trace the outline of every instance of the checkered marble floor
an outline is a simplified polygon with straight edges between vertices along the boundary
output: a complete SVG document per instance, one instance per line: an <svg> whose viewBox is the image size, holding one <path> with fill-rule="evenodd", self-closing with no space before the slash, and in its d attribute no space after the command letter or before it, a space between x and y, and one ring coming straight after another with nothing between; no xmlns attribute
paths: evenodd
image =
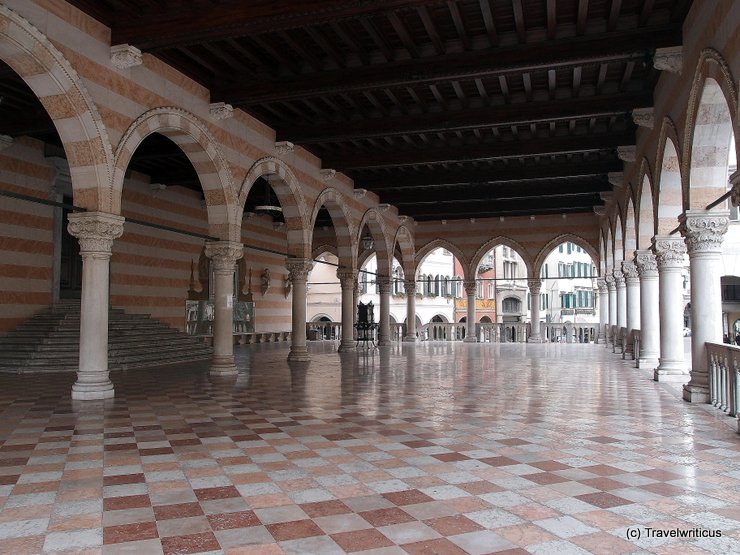
<svg viewBox="0 0 740 555"><path fill-rule="evenodd" d="M740 437L720 417L701 407L688 404L599 345L484 345L429 343L339 356L331 344L312 344L313 360L308 366L285 363L287 348L281 344L237 347L240 376L230 380L209 379L206 364L113 374L117 398L106 403L72 403L69 394L73 376L0 376L0 553L97 553L364 554L605 553L740 553ZM650 536L647 530L687 530L721 531L721 537L679 538Z"/></svg>

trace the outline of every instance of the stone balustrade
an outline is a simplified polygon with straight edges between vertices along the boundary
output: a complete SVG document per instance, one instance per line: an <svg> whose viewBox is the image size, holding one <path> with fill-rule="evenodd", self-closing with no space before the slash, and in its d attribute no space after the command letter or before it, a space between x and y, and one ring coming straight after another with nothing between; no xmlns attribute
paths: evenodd
<svg viewBox="0 0 740 555"><path fill-rule="evenodd" d="M738 420L738 403L740 399L740 347L733 346L728 344L706 342L708 372L709 378L709 390L710 404L721 410L738 421L737 426L738 432L740 432L740 420Z"/></svg>

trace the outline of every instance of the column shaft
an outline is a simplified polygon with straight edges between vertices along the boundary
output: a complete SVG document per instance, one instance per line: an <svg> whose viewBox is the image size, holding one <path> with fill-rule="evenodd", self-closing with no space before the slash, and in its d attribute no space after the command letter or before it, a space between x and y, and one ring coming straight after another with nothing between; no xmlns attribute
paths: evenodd
<svg viewBox="0 0 740 555"><path fill-rule="evenodd" d="M598 278L597 281L598 290L599 324L599 329L596 341L597 344L607 344L607 339L608 311L608 304L609 300L608 295L608 290L606 282L603 278Z"/></svg>
<svg viewBox="0 0 740 555"><path fill-rule="evenodd" d="M527 281L530 293L530 307L531 312L530 325L530 335L527 342L538 343L542 342L540 330L540 293L542 282L538 279L531 279Z"/></svg>
<svg viewBox="0 0 740 555"><path fill-rule="evenodd" d="M476 329L476 312L475 308L477 285L475 281L465 281L464 285L467 297L466 333L464 340L464 342L477 342Z"/></svg>
<svg viewBox="0 0 740 555"><path fill-rule="evenodd" d="M341 352L350 351L355 349L354 333L354 320L355 316L354 291L358 273L354 270L341 269L337 271L337 275L340 280L341 292L341 322L342 326L341 341L337 351Z"/></svg>
<svg viewBox="0 0 740 555"><path fill-rule="evenodd" d="M624 275L626 287L626 315L627 343L623 348L623 358L636 358L637 353L634 353L634 345L632 341L632 331L640 329L640 282L637 268L633 262L627 261L622 262L622 271Z"/></svg>
<svg viewBox="0 0 740 555"><path fill-rule="evenodd" d="M406 334L402 341L407 342L414 342L417 340L416 335L416 300L415 296L416 288L416 284L415 280L406 280L404 284L407 301Z"/></svg>
<svg viewBox="0 0 740 555"><path fill-rule="evenodd" d="M306 312L307 278L312 266L312 261L309 259L297 258L288 258L286 261L286 266L289 271L293 285L292 292L292 337L291 348L288 356L288 360L295 361L309 361L310 357L307 350L306 343Z"/></svg>
<svg viewBox="0 0 740 555"><path fill-rule="evenodd" d="M379 329L378 346L388 346L391 344L390 335L390 306L391 278L384 276L378 276L377 280L380 298L380 314Z"/></svg>
<svg viewBox="0 0 740 555"><path fill-rule="evenodd" d="M70 213L68 228L70 234L78 238L83 265L82 276L79 359L79 366L76 383L72 387L72 400L100 400L114 397L114 387L109 378L108 363L109 274L109 264L114 240L122 235L124 218L116 215L96 212Z"/></svg>
<svg viewBox="0 0 740 555"><path fill-rule="evenodd" d="M658 268L655 256L651 251L636 251L635 261L640 279L640 328L641 332L640 343L640 352L636 354L638 368L646 368L655 369L658 364L660 335L659 308Z"/></svg>
<svg viewBox="0 0 740 555"><path fill-rule="evenodd" d="M612 273L611 273L605 277L608 290L608 322L607 337L608 343L613 345L615 340L615 334L614 329L617 324L617 300L616 283Z"/></svg>

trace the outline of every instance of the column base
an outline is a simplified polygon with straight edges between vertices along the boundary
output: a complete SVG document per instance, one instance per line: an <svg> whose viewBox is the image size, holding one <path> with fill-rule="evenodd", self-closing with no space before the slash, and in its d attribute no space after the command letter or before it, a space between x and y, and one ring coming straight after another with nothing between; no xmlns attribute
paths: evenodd
<svg viewBox="0 0 740 555"><path fill-rule="evenodd" d="M311 360L311 358L305 346L300 347L292 347L288 355L287 360L290 361L303 362L307 362Z"/></svg>
<svg viewBox="0 0 740 555"><path fill-rule="evenodd" d="M606 337L603 335L599 335L601 336L597 336L597 338L595 342L597 344L606 344L607 342Z"/></svg>
<svg viewBox="0 0 740 555"><path fill-rule="evenodd" d="M464 343L477 343L478 341L476 337L466 336L463 340Z"/></svg>
<svg viewBox="0 0 740 555"><path fill-rule="evenodd" d="M403 337L402 342L415 342L417 341L417 337L413 336L405 336L407 337Z"/></svg>
<svg viewBox="0 0 740 555"><path fill-rule="evenodd" d="M659 362L657 356L649 357L651 356L642 356L638 358L636 366L639 369L651 369L655 370L657 367Z"/></svg>
<svg viewBox="0 0 740 555"><path fill-rule="evenodd" d="M356 342L354 341L342 341L339 346L337 350L337 352L341 353L344 352L351 352L356 350Z"/></svg>
<svg viewBox="0 0 740 555"><path fill-rule="evenodd" d="M710 399L709 391L708 387L688 384L683 386L683 400L692 403L709 403Z"/></svg>
<svg viewBox="0 0 740 555"><path fill-rule="evenodd" d="M623 346L614 344L613 347L613 353L618 354L622 354L622 347Z"/></svg>
<svg viewBox="0 0 740 555"><path fill-rule="evenodd" d="M96 400L111 399L115 396L113 383L108 378L107 380L94 383L87 383L78 381L72 386L71 397L74 400L80 400L84 401L91 400Z"/></svg>
<svg viewBox="0 0 740 555"><path fill-rule="evenodd" d="M381 347L385 347L393 345L392 344L392 342L388 339L379 339L377 345Z"/></svg>
<svg viewBox="0 0 740 555"><path fill-rule="evenodd" d="M689 372L685 367L675 366L669 364L661 363L654 371L654 381L680 383L686 383L689 379Z"/></svg>
<svg viewBox="0 0 740 555"><path fill-rule="evenodd" d="M532 336L527 339L528 344L529 343L541 343L543 342L541 336Z"/></svg>
<svg viewBox="0 0 740 555"><path fill-rule="evenodd" d="M227 365L218 364L218 365L215 364L210 367L209 371L209 375L215 377L224 377L235 376L238 374L238 370L235 364Z"/></svg>

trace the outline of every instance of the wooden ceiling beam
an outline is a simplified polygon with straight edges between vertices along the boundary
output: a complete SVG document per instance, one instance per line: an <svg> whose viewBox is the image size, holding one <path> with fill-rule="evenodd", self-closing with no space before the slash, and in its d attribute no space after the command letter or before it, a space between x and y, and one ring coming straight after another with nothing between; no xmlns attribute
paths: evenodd
<svg viewBox="0 0 740 555"><path fill-rule="evenodd" d="M516 109L512 109L512 105L487 106L458 112L435 112L427 114L422 118L414 116L403 116L391 118L376 118L358 122L301 126L286 127L278 130L279 140L285 140L300 144L309 144L344 141L370 137L469 130L497 126L514 125L567 120L573 118L585 118L598 116L621 115L628 113L635 108L652 105L652 96L649 92L624 94L557 100L546 103L526 103L516 104Z"/></svg>
<svg viewBox="0 0 740 555"><path fill-rule="evenodd" d="M419 6L418 13L425 29L430 38L435 49L438 55L445 54L446 50L444 45L440 38L439 34L432 18L426 6Z"/></svg>
<svg viewBox="0 0 740 555"><path fill-rule="evenodd" d="M253 37L263 34L338 22L343 20L365 17L390 11L444 3L444 0L297 0L277 2L270 0L253 0L249 2L238 0L225 0L205 9L197 2L170 1L168 9L144 10L117 14L112 24L112 44L128 43L146 51L154 51L215 40L248 36ZM90 14L96 3L85 0L72 0Z"/></svg>
<svg viewBox="0 0 740 555"><path fill-rule="evenodd" d="M547 0L546 10L547 12L547 36L548 40L553 40L556 38L557 30L557 13L556 0Z"/></svg>
<svg viewBox="0 0 740 555"><path fill-rule="evenodd" d="M398 15L391 11L387 16L389 19L396 33L404 45L409 54L413 58L419 58L419 52L406 26Z"/></svg>
<svg viewBox="0 0 740 555"><path fill-rule="evenodd" d="M522 200L505 200L493 202L483 202L477 201L456 203L451 205L437 204L405 205L402 210L403 214L410 216L417 220L442 219L448 220L504 216L584 212L592 212L594 205L603 204L597 193L587 193L582 195L557 198L550 198Z"/></svg>
<svg viewBox="0 0 740 555"><path fill-rule="evenodd" d="M607 31L611 32L615 30L620 13L621 10L622 0L612 0L610 7L609 15L607 23Z"/></svg>
<svg viewBox="0 0 740 555"><path fill-rule="evenodd" d="M470 50L471 47L469 34L466 29L464 21L458 5L457 0L449 0L447 4L455 27L459 38L463 45L464 50Z"/></svg>
<svg viewBox="0 0 740 555"><path fill-rule="evenodd" d="M594 37L585 36L522 46L499 48L494 56L487 50L469 52L416 60L403 60L370 66L329 71L313 75L299 75L255 83L236 80L230 83L221 82L213 86L212 95L213 101L225 101L235 105L248 105L342 92L437 83L455 79L460 80L517 74L525 72L606 62L616 60L643 59L647 50L680 43L680 31L673 29L650 29L646 28Z"/></svg>
<svg viewBox="0 0 740 555"><path fill-rule="evenodd" d="M499 44L499 39L492 11L488 0L479 0L479 4L483 18L484 23L491 47L497 47Z"/></svg>
<svg viewBox="0 0 740 555"><path fill-rule="evenodd" d="M372 152L343 151L331 157L324 158L322 162L325 166L343 170L405 166L412 165L449 163L479 160L491 160L542 155L561 154L571 152L590 152L611 149L628 144L635 144L634 128L627 132L613 133L606 135L574 135L563 137L544 139L530 139L526 141L500 141L494 144L477 144L456 146L432 147L421 149L398 149L388 152Z"/></svg>
<svg viewBox="0 0 740 555"><path fill-rule="evenodd" d="M578 35L584 34L586 27L587 17L588 13L589 1L587 0L579 0L578 7L576 27L576 31Z"/></svg>
<svg viewBox="0 0 740 555"><path fill-rule="evenodd" d="M512 0L515 25L516 30L519 42L522 44L526 43L526 31L524 13L522 2L521 0Z"/></svg>

